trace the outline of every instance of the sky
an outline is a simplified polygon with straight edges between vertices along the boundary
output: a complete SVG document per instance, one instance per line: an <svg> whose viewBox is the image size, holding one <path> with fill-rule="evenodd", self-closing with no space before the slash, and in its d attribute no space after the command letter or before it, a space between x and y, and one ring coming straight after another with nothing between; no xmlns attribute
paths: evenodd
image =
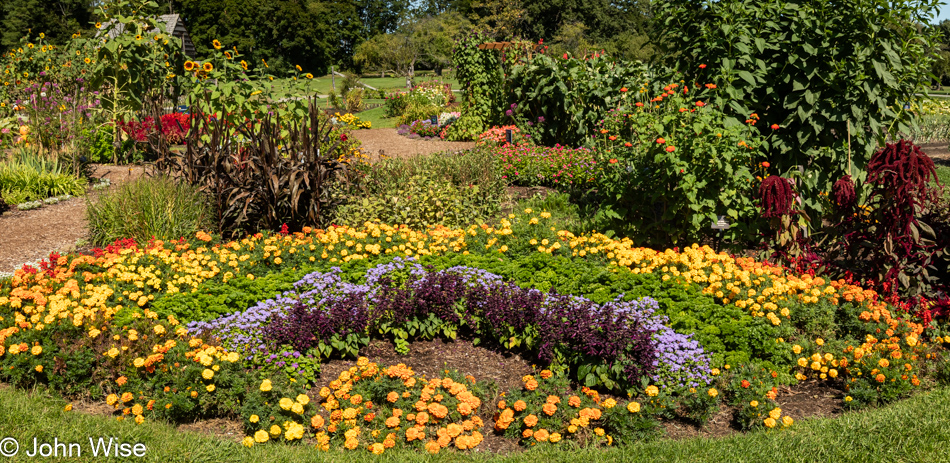
<svg viewBox="0 0 950 463"><path fill-rule="evenodd" d="M941 22L941 21L950 19L950 1L940 1L939 11L934 22L935 24Z"/></svg>

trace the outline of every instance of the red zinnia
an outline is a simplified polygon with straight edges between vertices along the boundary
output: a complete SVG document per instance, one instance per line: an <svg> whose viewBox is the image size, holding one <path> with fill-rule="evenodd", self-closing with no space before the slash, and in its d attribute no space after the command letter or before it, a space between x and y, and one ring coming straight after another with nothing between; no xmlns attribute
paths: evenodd
<svg viewBox="0 0 950 463"><path fill-rule="evenodd" d="M701 107L705 106L705 103L702 101L697 101L694 106Z"/></svg>
<svg viewBox="0 0 950 463"><path fill-rule="evenodd" d="M625 87L622 87L620 90L620 92L626 92L629 90Z"/></svg>
<svg viewBox="0 0 950 463"><path fill-rule="evenodd" d="M706 64L700 64L699 67L700 69L704 69L706 68Z"/></svg>
<svg viewBox="0 0 950 463"><path fill-rule="evenodd" d="M612 141L616 140L617 137L612 135L608 137L610 141L611 140Z"/></svg>
<svg viewBox="0 0 950 463"><path fill-rule="evenodd" d="M626 147L630 147L633 145L629 142L627 142L623 145Z"/></svg>
<svg viewBox="0 0 950 463"><path fill-rule="evenodd" d="M768 162L762 162L761 165L765 168L766 168L770 167L770 163Z"/></svg>
<svg viewBox="0 0 950 463"><path fill-rule="evenodd" d="M771 127L772 130L776 130L780 128L778 124L772 124Z"/></svg>
<svg viewBox="0 0 950 463"><path fill-rule="evenodd" d="M642 102L638 102L634 104L636 105L634 106L640 107L644 106Z"/></svg>
<svg viewBox="0 0 950 463"><path fill-rule="evenodd" d="M745 388L749 388L750 386L750 382L747 380L742 380L741 383L741 387Z"/></svg>
<svg viewBox="0 0 950 463"><path fill-rule="evenodd" d="M675 151L675 147L673 146L668 146L666 149L667 152L671 152Z"/></svg>
<svg viewBox="0 0 950 463"><path fill-rule="evenodd" d="M614 164L618 162L618 160L614 158L613 158L608 161L610 164Z"/></svg>
<svg viewBox="0 0 950 463"><path fill-rule="evenodd" d="M664 144L666 142L664 138L659 138L655 141L659 144Z"/></svg>

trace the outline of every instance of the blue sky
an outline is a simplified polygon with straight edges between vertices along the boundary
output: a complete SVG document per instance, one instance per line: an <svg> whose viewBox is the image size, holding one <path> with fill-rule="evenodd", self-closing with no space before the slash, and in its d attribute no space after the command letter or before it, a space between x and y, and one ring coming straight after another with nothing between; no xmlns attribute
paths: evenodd
<svg viewBox="0 0 950 463"><path fill-rule="evenodd" d="M938 23L944 20L950 19L950 2L946 1L942 1L939 7L939 12L934 22Z"/></svg>

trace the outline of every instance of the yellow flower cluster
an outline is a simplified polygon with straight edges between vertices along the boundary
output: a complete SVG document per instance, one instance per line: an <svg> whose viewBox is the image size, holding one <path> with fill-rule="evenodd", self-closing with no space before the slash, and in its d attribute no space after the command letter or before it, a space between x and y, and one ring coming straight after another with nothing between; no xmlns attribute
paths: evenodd
<svg viewBox="0 0 950 463"><path fill-rule="evenodd" d="M355 114L349 113L342 115L338 112L334 114L337 122L345 124L350 127L354 129L371 129L371 121L363 121L357 116Z"/></svg>

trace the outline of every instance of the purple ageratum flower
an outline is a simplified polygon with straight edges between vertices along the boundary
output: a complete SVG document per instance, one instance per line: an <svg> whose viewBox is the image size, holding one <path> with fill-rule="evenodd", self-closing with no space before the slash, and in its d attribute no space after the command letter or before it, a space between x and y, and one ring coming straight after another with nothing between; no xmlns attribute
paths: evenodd
<svg viewBox="0 0 950 463"><path fill-rule="evenodd" d="M513 111L510 109L505 112L505 113L507 116L511 116L513 115Z"/></svg>

